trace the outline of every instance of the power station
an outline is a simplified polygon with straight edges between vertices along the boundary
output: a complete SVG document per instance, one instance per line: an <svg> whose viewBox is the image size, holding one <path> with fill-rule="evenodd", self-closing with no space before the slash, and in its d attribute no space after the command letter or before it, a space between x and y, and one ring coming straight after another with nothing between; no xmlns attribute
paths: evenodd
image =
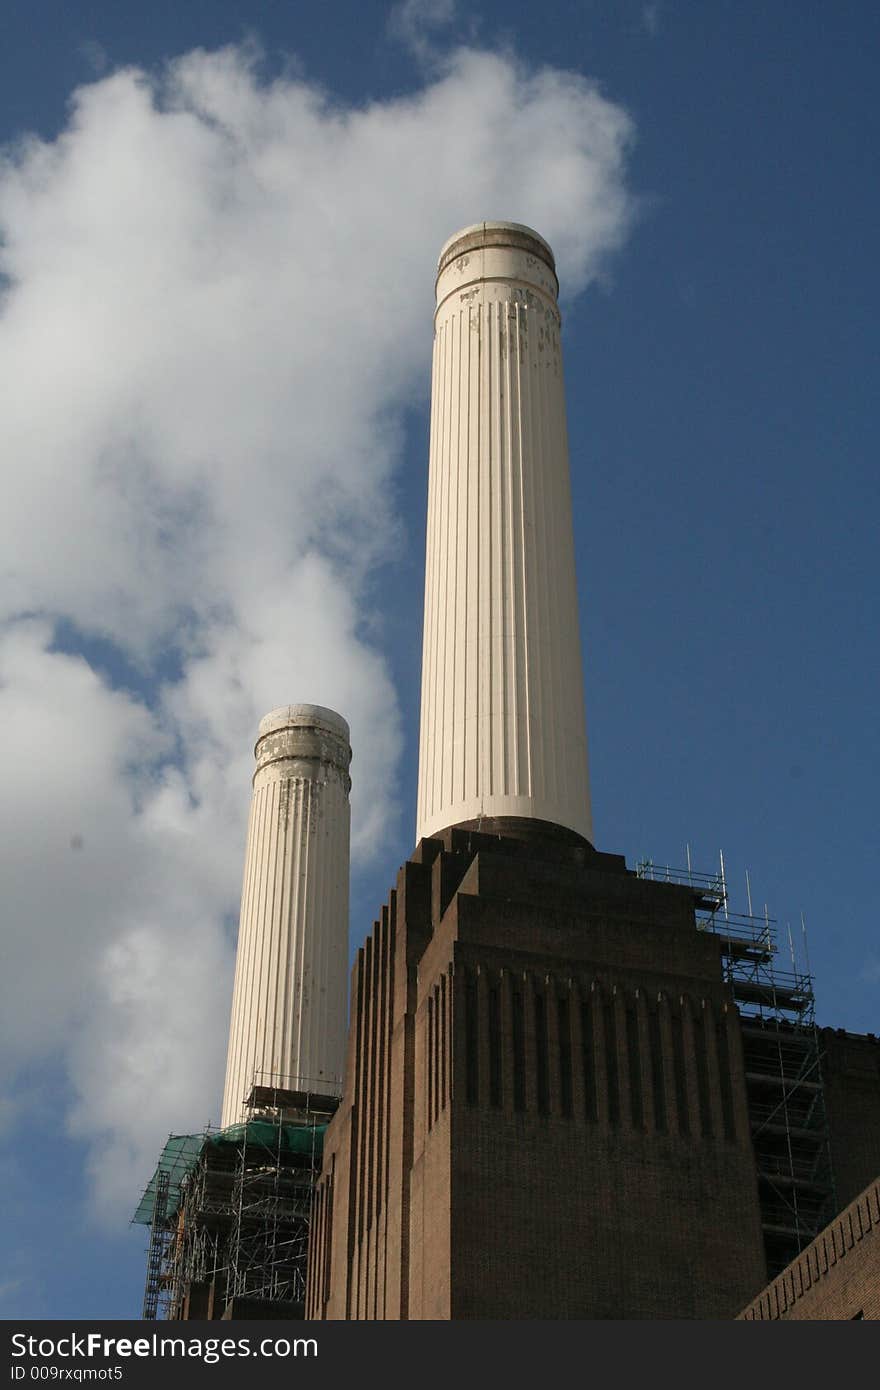
<svg viewBox="0 0 880 1390"><path fill-rule="evenodd" d="M809 1270L829 1244L822 1230L842 1207L859 1214L850 1271L877 1258L870 1194L858 1195L880 1171L880 1043L815 1027L810 974L780 968L772 922L732 912L724 876L626 862L593 846L555 257L544 239L519 223L482 221L454 235L441 250L436 285L416 846L353 965L347 1042L344 1029L348 886L348 727L339 716L314 705L284 706L261 721L248 836L222 1129L170 1138L136 1216L152 1228L144 1316L351 1319L716 1318L823 1315L802 1311L829 1301L762 1296L768 1277L784 1288L789 1269Z"/></svg>

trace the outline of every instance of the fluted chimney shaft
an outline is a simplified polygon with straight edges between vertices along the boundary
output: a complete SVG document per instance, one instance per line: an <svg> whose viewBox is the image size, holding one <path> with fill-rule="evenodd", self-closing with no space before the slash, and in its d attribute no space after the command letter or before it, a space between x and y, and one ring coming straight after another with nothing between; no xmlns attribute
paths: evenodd
<svg viewBox="0 0 880 1390"><path fill-rule="evenodd" d="M439 265L433 365L417 840L455 824L531 820L592 840L557 281L552 251L538 235L519 224L485 221L456 234L442 249Z"/></svg>
<svg viewBox="0 0 880 1390"><path fill-rule="evenodd" d="M345 1047L348 956L350 746L348 725L338 714L319 706L300 704L276 709L261 721L255 751L257 763L248 831L222 1121L223 1126L238 1123L254 1082L326 1095L340 1093Z"/></svg>

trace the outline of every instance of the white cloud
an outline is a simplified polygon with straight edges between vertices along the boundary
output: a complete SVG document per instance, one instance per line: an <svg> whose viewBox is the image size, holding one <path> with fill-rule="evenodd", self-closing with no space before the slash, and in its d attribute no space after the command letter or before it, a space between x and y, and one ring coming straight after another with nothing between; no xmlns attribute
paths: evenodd
<svg viewBox="0 0 880 1390"><path fill-rule="evenodd" d="M566 292L581 291L625 235L631 211L623 176L631 130L627 117L578 75L518 67L512 59L465 49L450 56L436 79L412 95L355 109L339 106L300 78L263 82L250 52L188 53L154 81L136 70L119 71L76 92L67 128L53 142L27 141L0 166L0 375L6 391L0 427L4 504L0 512L0 751L7 958L0 1017L7 1047L21 1065L65 1058L72 1084L71 1126L104 1151L100 1192L108 1210L124 1199L168 1127L202 1123L216 1110L227 1021L231 956L228 923L237 910L255 722L272 706L302 699L336 707L352 724L354 848L359 863L379 853L394 808L401 714L380 647L382 627L370 586L400 537L388 483L401 456L403 410L427 391L433 255L454 228L486 216L533 223L555 247ZM88 639L101 638L139 673L150 700L114 686L81 658L53 648L60 619Z"/></svg>

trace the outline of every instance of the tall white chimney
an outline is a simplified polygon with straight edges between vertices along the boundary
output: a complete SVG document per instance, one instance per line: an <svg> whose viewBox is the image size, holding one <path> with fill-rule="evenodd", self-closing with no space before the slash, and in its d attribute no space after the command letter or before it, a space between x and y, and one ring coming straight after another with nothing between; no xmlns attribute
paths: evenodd
<svg viewBox="0 0 880 1390"><path fill-rule="evenodd" d="M317 705L299 704L279 708L262 719L255 748L256 768L248 830L222 1120L223 1127L239 1121L254 1082L324 1095L341 1094L347 1015L350 808L348 770L351 757L348 723L337 714Z"/></svg>
<svg viewBox="0 0 880 1390"><path fill-rule="evenodd" d="M553 255L547 243L529 228L510 222L480 222L454 235L441 250L437 281L432 393L417 840L456 824L491 824L515 818L561 827L592 840L557 281Z"/></svg>

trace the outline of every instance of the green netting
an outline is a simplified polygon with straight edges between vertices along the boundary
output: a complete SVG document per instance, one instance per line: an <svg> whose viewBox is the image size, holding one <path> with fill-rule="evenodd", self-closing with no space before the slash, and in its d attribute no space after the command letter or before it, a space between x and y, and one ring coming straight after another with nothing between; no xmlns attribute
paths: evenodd
<svg viewBox="0 0 880 1390"><path fill-rule="evenodd" d="M166 1171L169 1175L168 1212L172 1212L178 1207L180 1183L197 1160L205 1141L204 1134L191 1135L174 1135L170 1136L161 1154L155 1171L146 1188L132 1219L132 1223L148 1225L152 1224L158 1174Z"/></svg>
<svg viewBox="0 0 880 1390"><path fill-rule="evenodd" d="M269 1121L256 1119L211 1133L170 1136L161 1154L155 1171L146 1188L132 1219L133 1224L152 1224L158 1175L163 1172L170 1174L166 1215L171 1216L178 1208L181 1183L193 1167L205 1146L239 1146L244 1140L248 1146L259 1146L272 1153L280 1152L321 1155L327 1124L305 1125L277 1125Z"/></svg>
<svg viewBox="0 0 880 1390"><path fill-rule="evenodd" d="M207 1136L207 1143L217 1146L240 1144L245 1137L248 1145L259 1145L272 1152L286 1152L306 1154L322 1153L323 1137L327 1127L326 1123L313 1126L303 1125L283 1125L279 1127L270 1121L252 1120L245 1123L232 1126Z"/></svg>

